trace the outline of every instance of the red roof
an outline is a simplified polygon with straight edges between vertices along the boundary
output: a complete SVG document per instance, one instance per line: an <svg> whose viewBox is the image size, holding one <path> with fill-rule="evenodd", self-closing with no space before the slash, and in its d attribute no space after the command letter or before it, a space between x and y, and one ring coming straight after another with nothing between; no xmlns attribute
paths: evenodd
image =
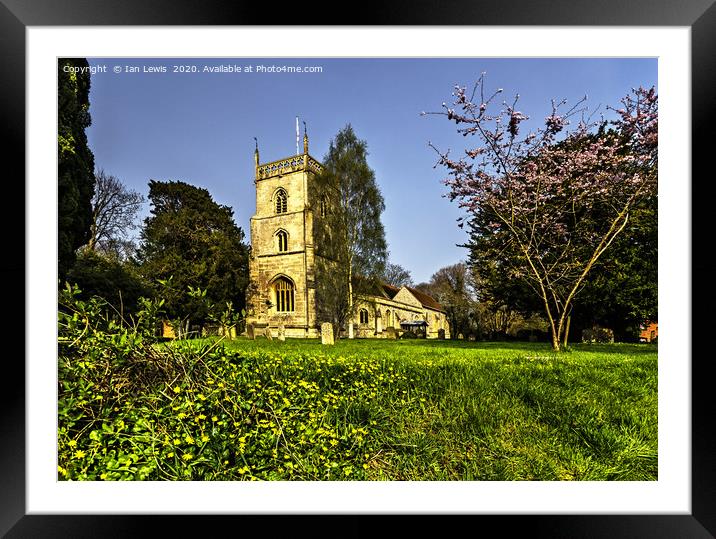
<svg viewBox="0 0 716 539"><path fill-rule="evenodd" d="M406 286L407 290L425 307L443 312L445 311L440 304L435 299L428 295L413 288ZM389 299L393 299L396 294L400 291L400 288L385 283L381 283L384 291Z"/></svg>
<svg viewBox="0 0 716 539"><path fill-rule="evenodd" d="M428 295L413 288L406 287L421 303L425 307L427 307L436 310L443 311L442 306L435 299Z"/></svg>
<svg viewBox="0 0 716 539"><path fill-rule="evenodd" d="M400 289L400 288L390 285L386 283L381 283L381 285L388 298L391 299L397 294Z"/></svg>

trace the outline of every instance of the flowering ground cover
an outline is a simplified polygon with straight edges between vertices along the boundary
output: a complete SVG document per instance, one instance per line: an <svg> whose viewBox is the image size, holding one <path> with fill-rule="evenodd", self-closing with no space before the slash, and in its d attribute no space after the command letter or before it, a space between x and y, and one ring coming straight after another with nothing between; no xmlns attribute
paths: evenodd
<svg viewBox="0 0 716 539"><path fill-rule="evenodd" d="M546 344L413 340L409 341L343 340L330 347L313 340L266 341L206 339L156 343L111 326L81 333L78 320L73 342L61 344L59 363L58 478L72 480L657 480L657 351L654 345L577 345L569 352L554 354Z"/></svg>

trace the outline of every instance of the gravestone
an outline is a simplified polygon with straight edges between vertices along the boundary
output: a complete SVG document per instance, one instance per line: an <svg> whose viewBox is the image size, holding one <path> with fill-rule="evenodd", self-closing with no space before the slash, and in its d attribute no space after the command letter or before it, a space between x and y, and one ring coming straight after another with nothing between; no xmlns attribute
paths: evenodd
<svg viewBox="0 0 716 539"><path fill-rule="evenodd" d="M254 326L252 323L248 323L246 328L247 336L250 340L255 340L255 333Z"/></svg>
<svg viewBox="0 0 716 539"><path fill-rule="evenodd" d="M439 329L438 332L438 339L444 340L445 338L445 329Z"/></svg>
<svg viewBox="0 0 716 539"><path fill-rule="evenodd" d="M393 327L389 327L385 329L386 338L389 339L397 339L397 332L395 328Z"/></svg>
<svg viewBox="0 0 716 539"><path fill-rule="evenodd" d="M285 342L285 325L281 322L278 326L278 333L277 337L279 341L284 342Z"/></svg>
<svg viewBox="0 0 716 539"><path fill-rule="evenodd" d="M272 332L270 327L266 327L264 331L264 334L267 339L267 340L272 341L273 339L273 337Z"/></svg>
<svg viewBox="0 0 716 539"><path fill-rule="evenodd" d="M334 337L332 324L330 322L326 322L321 325L321 341L323 345L327 344L334 345Z"/></svg>

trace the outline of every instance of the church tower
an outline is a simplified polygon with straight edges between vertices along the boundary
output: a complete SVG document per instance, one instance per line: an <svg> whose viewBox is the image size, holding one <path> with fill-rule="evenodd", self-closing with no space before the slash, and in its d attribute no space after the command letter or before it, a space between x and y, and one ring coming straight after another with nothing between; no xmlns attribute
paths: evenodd
<svg viewBox="0 0 716 539"><path fill-rule="evenodd" d="M252 324L255 334L259 335L273 329L273 336L281 323L285 328L285 336L290 337L319 337L316 318L314 274L315 264L313 229L313 213L309 196L316 175L321 169L320 163L309 155L307 133L304 126L303 153L288 158L261 164L257 143L254 156L255 164L256 214L250 219L251 251L249 262L250 285L247 295L247 325Z"/></svg>

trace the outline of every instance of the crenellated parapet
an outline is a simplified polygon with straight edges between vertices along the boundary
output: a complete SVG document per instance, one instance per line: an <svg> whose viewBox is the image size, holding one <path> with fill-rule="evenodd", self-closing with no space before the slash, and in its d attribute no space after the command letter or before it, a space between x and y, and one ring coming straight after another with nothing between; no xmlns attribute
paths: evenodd
<svg viewBox="0 0 716 539"><path fill-rule="evenodd" d="M322 164L310 156L307 156L307 168L315 172L315 173L319 173L322 172L323 168Z"/></svg>
<svg viewBox="0 0 716 539"><path fill-rule="evenodd" d="M315 173L320 173L323 168L319 161L307 154L302 154L264 164L258 164L256 170L256 179L260 180L282 175L290 174L295 172L308 171Z"/></svg>

